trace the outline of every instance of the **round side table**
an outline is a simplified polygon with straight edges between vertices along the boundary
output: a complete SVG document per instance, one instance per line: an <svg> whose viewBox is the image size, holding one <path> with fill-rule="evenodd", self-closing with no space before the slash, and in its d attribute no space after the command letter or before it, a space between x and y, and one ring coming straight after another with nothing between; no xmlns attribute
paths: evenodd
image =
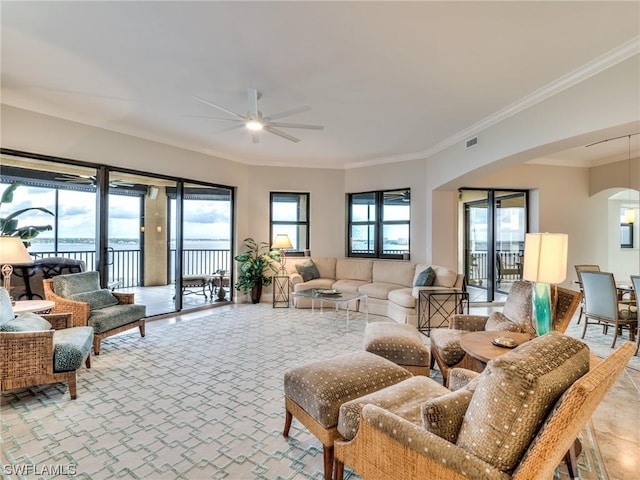
<svg viewBox="0 0 640 480"><path fill-rule="evenodd" d="M53 307L55 306L55 302L47 300L24 300L22 301L16 301L14 307L13 305L13 310L16 315L28 312L37 313L41 313L45 314L50 312Z"/></svg>

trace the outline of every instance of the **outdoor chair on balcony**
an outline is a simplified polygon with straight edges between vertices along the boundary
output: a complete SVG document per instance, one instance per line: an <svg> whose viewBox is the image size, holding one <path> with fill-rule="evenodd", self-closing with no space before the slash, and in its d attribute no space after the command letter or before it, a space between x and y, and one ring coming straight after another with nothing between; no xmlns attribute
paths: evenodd
<svg viewBox="0 0 640 480"><path fill-rule="evenodd" d="M99 274L95 271L74 274L60 275L48 280L44 280L44 288L46 299L56 302L52 312L72 312L74 326L83 326L87 325L93 327L95 333L93 345L95 355L99 355L100 351L101 340L111 336L133 328L138 327L143 338L145 334L145 326L146 306L134 303L134 293L111 292L109 289L100 289Z"/></svg>
<svg viewBox="0 0 640 480"><path fill-rule="evenodd" d="M71 313L38 315L29 312L15 317L7 290L0 287L0 390L3 391L40 385L67 382L71 399L75 399L77 394L76 384L77 372L84 362L87 368L90 368L90 354L93 338L93 329L89 327L72 327Z"/></svg>
<svg viewBox="0 0 640 480"><path fill-rule="evenodd" d="M496 253L496 264L499 282L503 281L505 276L515 276L516 281L522 279L523 265L522 259L520 258L517 259L514 264L508 265L500 253Z"/></svg>

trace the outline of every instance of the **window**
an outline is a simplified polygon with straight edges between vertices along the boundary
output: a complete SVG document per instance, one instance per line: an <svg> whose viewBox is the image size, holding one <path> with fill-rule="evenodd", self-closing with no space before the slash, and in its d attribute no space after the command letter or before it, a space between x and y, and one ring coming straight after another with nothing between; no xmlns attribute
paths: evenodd
<svg viewBox="0 0 640 480"><path fill-rule="evenodd" d="M271 233L270 237L272 242L277 234L287 234L293 247L290 251L287 251L287 255L300 256L309 250L309 225L310 193L302 193L272 192L270 204Z"/></svg>
<svg viewBox="0 0 640 480"><path fill-rule="evenodd" d="M349 212L348 217L348 257L402 258L409 253L410 221L410 189L401 189L399 190L370 192L349 194L348 199Z"/></svg>

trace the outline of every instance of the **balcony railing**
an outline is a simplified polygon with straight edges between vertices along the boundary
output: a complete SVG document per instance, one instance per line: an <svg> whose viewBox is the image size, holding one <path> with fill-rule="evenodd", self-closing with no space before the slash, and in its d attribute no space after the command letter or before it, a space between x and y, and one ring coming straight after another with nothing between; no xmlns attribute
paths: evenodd
<svg viewBox="0 0 640 480"><path fill-rule="evenodd" d="M137 287L142 285L141 273L142 269L142 258L140 249L131 249L117 250L109 248L108 253L108 261L107 270L109 283L117 283L119 288ZM212 274L219 270L231 271L231 252L227 249L184 249L183 253L184 257L183 263L184 275L205 274ZM89 270L94 269L96 265L96 252L92 250L82 250L80 251L67 251L61 252L47 251L30 253L35 258L64 257L83 261ZM175 249L170 249L169 283L175 283Z"/></svg>

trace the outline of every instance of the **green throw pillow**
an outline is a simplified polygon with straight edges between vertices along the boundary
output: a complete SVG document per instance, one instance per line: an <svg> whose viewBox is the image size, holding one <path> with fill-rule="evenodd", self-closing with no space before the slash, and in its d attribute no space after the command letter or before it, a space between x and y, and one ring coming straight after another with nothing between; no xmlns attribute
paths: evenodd
<svg viewBox="0 0 640 480"><path fill-rule="evenodd" d="M51 329L51 324L43 318L33 313L24 313L12 320L1 325L0 326L0 331L9 332L22 332L45 331Z"/></svg>
<svg viewBox="0 0 640 480"><path fill-rule="evenodd" d="M297 272L302 276L304 282L306 282L310 280L320 278L319 272L316 266L312 260L308 260L307 262L301 264L297 264L296 267Z"/></svg>
<svg viewBox="0 0 640 480"><path fill-rule="evenodd" d="M416 279L414 286L432 286L435 280L436 275L432 267L428 267L428 268L421 272L419 274Z"/></svg>
<svg viewBox="0 0 640 480"><path fill-rule="evenodd" d="M107 289L100 289L102 290L97 290L75 294L68 297L71 300L83 302L88 302L90 305L90 310L95 310L118 304L117 298Z"/></svg>

